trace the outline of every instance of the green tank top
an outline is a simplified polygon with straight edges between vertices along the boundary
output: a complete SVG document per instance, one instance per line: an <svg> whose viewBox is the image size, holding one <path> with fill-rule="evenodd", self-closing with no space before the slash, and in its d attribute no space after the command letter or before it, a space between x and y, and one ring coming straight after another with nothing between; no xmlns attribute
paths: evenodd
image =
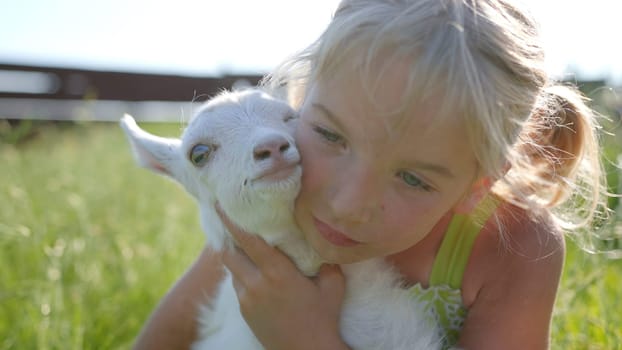
<svg viewBox="0 0 622 350"><path fill-rule="evenodd" d="M413 297L424 304L429 321L439 325L445 350L457 343L462 326L467 314L467 310L462 303L461 288L463 275L475 241L484 224L494 211L498 203L497 199L490 195L483 199L471 214L456 214L452 217L432 267L428 289L424 288L419 284L412 286L409 291Z"/></svg>

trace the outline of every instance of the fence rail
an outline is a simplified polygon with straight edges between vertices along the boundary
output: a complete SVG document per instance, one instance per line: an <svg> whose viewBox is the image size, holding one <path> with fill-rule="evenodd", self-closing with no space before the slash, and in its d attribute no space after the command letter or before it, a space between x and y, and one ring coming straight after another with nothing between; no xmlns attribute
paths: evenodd
<svg viewBox="0 0 622 350"><path fill-rule="evenodd" d="M257 85L262 75L226 75L218 77L197 77L174 75L119 72L5 64L0 64L0 119L90 120L115 121L124 113L133 113L137 119L145 121L176 121L188 118L197 102L201 102L223 90L242 85Z"/></svg>

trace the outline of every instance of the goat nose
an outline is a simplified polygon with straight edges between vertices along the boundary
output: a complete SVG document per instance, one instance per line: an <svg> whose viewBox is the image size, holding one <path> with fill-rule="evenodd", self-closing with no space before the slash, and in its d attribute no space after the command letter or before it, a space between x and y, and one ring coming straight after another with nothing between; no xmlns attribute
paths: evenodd
<svg viewBox="0 0 622 350"><path fill-rule="evenodd" d="M263 141L254 147L253 151L254 159L259 161L267 159L271 157L279 157L290 148L290 143L285 137L281 136L275 136Z"/></svg>

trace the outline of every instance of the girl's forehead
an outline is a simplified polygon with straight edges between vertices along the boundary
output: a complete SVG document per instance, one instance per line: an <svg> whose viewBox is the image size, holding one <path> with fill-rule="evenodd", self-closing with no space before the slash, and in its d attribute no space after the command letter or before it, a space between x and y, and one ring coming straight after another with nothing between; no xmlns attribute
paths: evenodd
<svg viewBox="0 0 622 350"><path fill-rule="evenodd" d="M320 114L338 127L340 132L345 132L347 137L370 145L384 143L395 145L403 144L408 148L432 148L445 149L460 144L454 149L469 152L470 147L466 130L463 126L462 118L440 113L438 105L442 103L442 98L433 96L415 103L406 104L406 108L402 108L402 102L393 95L399 93L400 85L387 80L385 87L376 96L370 96L356 77L338 75L329 79L323 79L313 85L305 102L305 107L313 111L312 115ZM446 143L451 139L451 144Z"/></svg>
<svg viewBox="0 0 622 350"><path fill-rule="evenodd" d="M395 62L391 64L378 64L366 66L354 65L352 66L342 65L337 69L323 76L318 77L316 85L320 85L325 89L334 90L330 92L335 94L335 90L348 93L356 96L361 103L365 103L379 112L389 113L400 108L404 101L405 92L409 89L407 77L408 66L399 62Z"/></svg>
<svg viewBox="0 0 622 350"><path fill-rule="evenodd" d="M447 124L454 126L463 124L464 120L459 111L454 111L450 106L452 101L447 101L440 92L427 91L413 93L413 87L409 85L405 68L397 64L382 68L379 72L366 74L350 69L344 69L330 76L320 78L312 84L306 99L308 103L321 104L338 116L342 113L344 118L350 115L358 116L360 123L377 123L385 126L386 131L396 132L411 128L416 128L422 130L444 128ZM465 133L461 136L466 137L466 128L459 128Z"/></svg>

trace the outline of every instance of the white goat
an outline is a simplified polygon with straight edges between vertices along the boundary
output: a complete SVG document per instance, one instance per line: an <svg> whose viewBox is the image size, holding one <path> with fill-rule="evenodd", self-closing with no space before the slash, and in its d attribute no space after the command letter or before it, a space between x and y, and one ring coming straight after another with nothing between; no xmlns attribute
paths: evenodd
<svg viewBox="0 0 622 350"><path fill-rule="evenodd" d="M169 139L152 135L139 128L132 117L127 114L120 122L131 143L136 159L140 165L178 181L198 201L202 226L207 236L207 242L215 249L229 249L233 243L215 210L216 201L234 223L246 231L257 234L286 253L306 275L314 275L322 263L321 259L307 244L293 219L293 203L299 189L301 172L300 158L292 136L296 121L296 113L285 103L255 89L223 93L207 102L190 122L180 139ZM346 294L341 313L340 328L344 341L355 349L438 349L441 345L436 326L427 323L422 307L400 285L400 277L381 259L373 259L359 263L342 266L346 279ZM194 344L193 349L263 349L241 315L229 273L214 300L202 310L200 322L200 339Z"/></svg>

